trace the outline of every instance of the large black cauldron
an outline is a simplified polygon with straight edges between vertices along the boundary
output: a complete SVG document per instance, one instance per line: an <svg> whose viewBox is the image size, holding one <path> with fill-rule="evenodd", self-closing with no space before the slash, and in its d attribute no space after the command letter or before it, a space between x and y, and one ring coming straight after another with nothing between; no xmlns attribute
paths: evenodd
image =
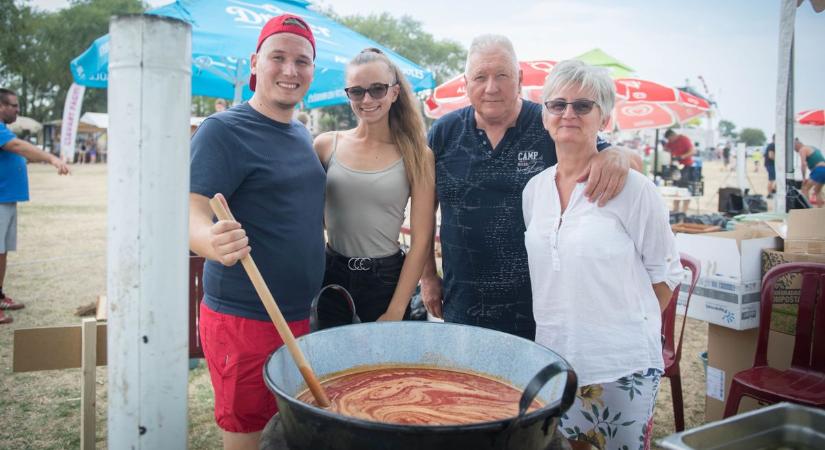
<svg viewBox="0 0 825 450"><path fill-rule="evenodd" d="M344 326L317 332L299 338L298 343L319 378L348 369L365 365L398 364L432 365L442 368L479 372L503 379L524 390L520 403L520 415L510 419L467 425L444 426L402 425L373 422L340 415L296 400L295 396L305 389L305 385L286 348L279 349L270 356L264 368L265 383L276 396L287 442L292 450L430 450L488 449L539 450L548 446L556 429L559 418L572 404L577 386L575 374L567 362L551 350L528 340L496 331L470 326L424 322L382 322ZM524 413L535 397L545 405L540 410Z"/></svg>

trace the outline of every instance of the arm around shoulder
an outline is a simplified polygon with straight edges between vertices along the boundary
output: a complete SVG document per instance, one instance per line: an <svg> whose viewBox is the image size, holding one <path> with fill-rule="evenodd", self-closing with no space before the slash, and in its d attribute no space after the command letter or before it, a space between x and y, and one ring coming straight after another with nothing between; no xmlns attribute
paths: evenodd
<svg viewBox="0 0 825 450"><path fill-rule="evenodd" d="M579 177L579 182L587 181L585 192L586 197L591 201L598 201L599 206L603 206L610 200L617 196L624 188L629 170L632 166L632 159L629 151L611 146L595 155L586 169Z"/></svg>

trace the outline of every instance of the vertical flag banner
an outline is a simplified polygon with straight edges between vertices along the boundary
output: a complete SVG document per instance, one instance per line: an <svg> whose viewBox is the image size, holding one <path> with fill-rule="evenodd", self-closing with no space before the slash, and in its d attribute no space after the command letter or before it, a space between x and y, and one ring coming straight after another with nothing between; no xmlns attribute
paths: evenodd
<svg viewBox="0 0 825 450"><path fill-rule="evenodd" d="M60 151L63 159L69 162L73 161L75 152L75 144L85 88L86 87L73 83L70 87L65 100L61 129Z"/></svg>

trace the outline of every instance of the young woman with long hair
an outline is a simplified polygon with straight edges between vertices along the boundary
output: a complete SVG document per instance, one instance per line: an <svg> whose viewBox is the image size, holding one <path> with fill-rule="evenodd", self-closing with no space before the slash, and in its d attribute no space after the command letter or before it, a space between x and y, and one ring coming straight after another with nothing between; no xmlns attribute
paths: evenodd
<svg viewBox="0 0 825 450"><path fill-rule="evenodd" d="M434 161L426 141L424 122L409 83L395 64L379 50L370 48L364 50L349 62L346 72L346 92L359 125L350 130L329 132L319 135L313 144L327 172L325 222L328 238L326 268L324 285L339 284L351 292L359 318L365 322L380 320L401 320L409 315L409 301L421 275L433 236L435 218ZM328 291L320 299L318 309L319 327L324 328L350 323L352 315L346 302ZM409 200L411 246L406 256L401 249L398 239Z"/></svg>

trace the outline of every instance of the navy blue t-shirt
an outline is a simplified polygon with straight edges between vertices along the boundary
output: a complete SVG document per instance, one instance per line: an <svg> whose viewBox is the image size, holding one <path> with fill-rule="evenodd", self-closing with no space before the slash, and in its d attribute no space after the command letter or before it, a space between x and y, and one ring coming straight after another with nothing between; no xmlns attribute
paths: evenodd
<svg viewBox="0 0 825 450"><path fill-rule="evenodd" d="M477 128L474 108L470 106L448 114L435 122L429 133L429 144L435 155L436 167L436 188L441 210L440 237L443 257L444 293L443 315L446 321L480 326L495 329L533 339L535 332L527 255L524 240L525 228L522 211L522 191L530 178L557 162L555 144L543 126L540 105L524 100L516 125L508 129L498 146L493 150L485 131ZM609 143L599 140L598 149L608 147Z"/></svg>
<svg viewBox="0 0 825 450"><path fill-rule="evenodd" d="M190 191L210 198L220 191L226 198L232 213L247 233L254 260L287 321L302 320L308 318L310 302L320 289L324 272L323 214L325 189L325 173L312 146L311 136L306 128L296 121L286 124L271 120L245 103L205 119L191 140L191 178ZM216 261L207 261L204 271L204 288L206 305L217 312L260 320L269 320L267 313L241 263L228 268Z"/></svg>

